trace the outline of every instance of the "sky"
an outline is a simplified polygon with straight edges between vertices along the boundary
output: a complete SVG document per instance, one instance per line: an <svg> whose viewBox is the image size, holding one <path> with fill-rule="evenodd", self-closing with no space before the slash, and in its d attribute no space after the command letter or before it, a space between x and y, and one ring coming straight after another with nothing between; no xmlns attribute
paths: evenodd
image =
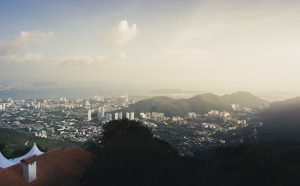
<svg viewBox="0 0 300 186"><path fill-rule="evenodd" d="M183 1L179 0L118 0L1 0L0 8L0 83L13 83L17 82L36 83L56 82L82 85L94 83L105 84L116 86L128 86L151 89L170 88L226 92L239 90L256 91L282 91L300 93L300 24L300 1L294 0L190 0Z"/></svg>

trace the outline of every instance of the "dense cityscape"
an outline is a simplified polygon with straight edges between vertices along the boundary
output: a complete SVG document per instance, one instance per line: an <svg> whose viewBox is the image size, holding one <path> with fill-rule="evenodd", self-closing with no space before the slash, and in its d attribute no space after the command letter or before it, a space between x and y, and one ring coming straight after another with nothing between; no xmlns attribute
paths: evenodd
<svg viewBox="0 0 300 186"><path fill-rule="evenodd" d="M10 98L1 100L0 109L1 116L0 127L3 128L14 129L23 132L28 132L37 137L53 139L68 139L78 142L85 142L89 140L95 140L102 134L102 125L113 120L120 120L124 119L140 121L144 125L150 127L156 137L167 141L178 149L182 155L188 154L193 156L193 151L222 145L243 143L246 138L256 138L256 128L260 127L264 124L257 119L255 111L247 107L241 107L237 104L232 103L230 111L212 110L206 113L196 113L192 111L187 113L185 117L175 116L167 117L164 113L158 112L143 112L139 113L122 111L131 105L148 97L134 97L130 96L110 97L95 96L87 99L68 99L64 97L57 99L38 99L16 100ZM247 129L247 134L240 131Z"/></svg>
<svg viewBox="0 0 300 186"><path fill-rule="evenodd" d="M300 74L300 0L187 0L58 0L1 0L0 9L0 186L233 186L298 186L300 182Z"/></svg>

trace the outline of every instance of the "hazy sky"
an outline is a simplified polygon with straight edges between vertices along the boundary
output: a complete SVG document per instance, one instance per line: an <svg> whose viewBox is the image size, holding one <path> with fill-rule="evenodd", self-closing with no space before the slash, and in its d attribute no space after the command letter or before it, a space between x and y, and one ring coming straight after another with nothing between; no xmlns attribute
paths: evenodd
<svg viewBox="0 0 300 186"><path fill-rule="evenodd" d="M131 0L109 1L99 0L0 0L0 82L71 82L76 83L103 82L111 84L126 84L137 87L170 88L228 91L234 90L265 91L269 90L300 91L300 0L292 0L172 0L143 0L137 1Z"/></svg>

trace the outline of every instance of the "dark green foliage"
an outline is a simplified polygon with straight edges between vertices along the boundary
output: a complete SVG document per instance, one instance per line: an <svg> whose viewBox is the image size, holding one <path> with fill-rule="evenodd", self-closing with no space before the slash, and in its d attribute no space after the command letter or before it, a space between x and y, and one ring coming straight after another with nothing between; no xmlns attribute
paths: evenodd
<svg viewBox="0 0 300 186"><path fill-rule="evenodd" d="M258 129L259 139L261 141L267 141L282 140L295 141L300 142L300 113L299 115L300 107L300 99L298 98L288 100L279 102L272 103L269 109L265 110L261 115L264 122L264 126Z"/></svg>
<svg viewBox="0 0 300 186"><path fill-rule="evenodd" d="M0 152L3 152L4 151L6 147L5 143L1 142L0 145Z"/></svg>
<svg viewBox="0 0 300 186"><path fill-rule="evenodd" d="M234 147L223 147L210 152L206 158L199 159L190 157L181 157L177 153L170 145L158 139L154 138L150 130L137 122L133 121L121 120L123 121L114 121L105 125L101 143L89 143L88 147L95 155L95 160L93 165L85 174L82 179L82 185L121 186L128 185L133 186L137 185L146 186L157 186L161 185L166 186L198 185L213 186L235 186L244 185L248 186L257 185L271 186L296 185L300 173L298 164L291 164L278 153L274 150L273 146L267 145L242 145Z"/></svg>
<svg viewBox="0 0 300 186"><path fill-rule="evenodd" d="M0 132L0 149L4 156L8 158L12 158L17 157L21 155L23 155L30 150L34 142L36 142L37 146L41 149L39 150L46 151L55 148L60 147L64 148L72 146L79 146L80 144L75 143L68 140L52 140L43 138L35 137L28 133L22 131L18 131L7 129L2 129L1 127Z"/></svg>
<svg viewBox="0 0 300 186"><path fill-rule="evenodd" d="M212 164L207 168L216 179L212 179L212 185L250 185L248 186L257 185L296 185L296 181L300 181L296 175L300 172L285 161L282 161L272 149L267 146L261 145L242 145L235 147L229 147L218 149L215 153L211 159Z"/></svg>
<svg viewBox="0 0 300 186"><path fill-rule="evenodd" d="M179 157L176 150L172 148L169 144L153 137L153 135L150 130L139 123L134 121L123 120L121 121L114 121L104 126L104 132L101 138L102 144L92 143L88 146L96 156L94 164L91 168L85 175L82 182L83 185L171 185L182 185L190 181L188 179L190 170L188 164L194 164L186 160L186 162Z"/></svg>

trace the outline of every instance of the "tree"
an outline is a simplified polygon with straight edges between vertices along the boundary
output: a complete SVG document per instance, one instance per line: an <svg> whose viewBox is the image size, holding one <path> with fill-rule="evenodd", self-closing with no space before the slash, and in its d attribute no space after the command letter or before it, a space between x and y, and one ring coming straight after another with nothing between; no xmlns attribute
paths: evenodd
<svg viewBox="0 0 300 186"><path fill-rule="evenodd" d="M154 137L150 129L135 121L123 120L109 122L103 127L104 131L102 136L99 139L102 143L95 142L88 145L89 149L95 154L95 161L93 165L84 176L82 182L83 185L162 185L182 185L180 179L184 171L180 164L181 159L176 150L167 143Z"/></svg>

